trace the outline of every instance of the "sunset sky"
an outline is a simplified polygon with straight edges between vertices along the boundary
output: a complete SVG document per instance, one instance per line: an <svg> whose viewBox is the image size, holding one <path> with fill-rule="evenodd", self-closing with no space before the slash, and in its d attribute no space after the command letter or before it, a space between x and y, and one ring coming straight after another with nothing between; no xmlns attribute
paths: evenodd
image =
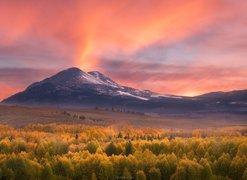
<svg viewBox="0 0 247 180"><path fill-rule="evenodd" d="M247 0L241 0L103 0L14 0L0 0L0 100L22 90L33 82L41 80L61 70L75 66L87 71L97 70L107 75L120 84L167 94L186 95L191 96L214 91L228 91L236 89L247 89Z"/></svg>

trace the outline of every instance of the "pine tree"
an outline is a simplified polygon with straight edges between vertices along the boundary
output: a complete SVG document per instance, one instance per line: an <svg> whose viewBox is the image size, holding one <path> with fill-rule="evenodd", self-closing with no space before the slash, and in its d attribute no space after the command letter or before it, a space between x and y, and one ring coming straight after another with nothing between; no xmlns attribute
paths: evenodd
<svg viewBox="0 0 247 180"><path fill-rule="evenodd" d="M110 156L114 154L117 154L117 148L114 142L112 142L106 147L105 152L108 156Z"/></svg>
<svg viewBox="0 0 247 180"><path fill-rule="evenodd" d="M128 141L125 146L125 155L127 156L131 154L133 154L133 146L131 142L132 141Z"/></svg>

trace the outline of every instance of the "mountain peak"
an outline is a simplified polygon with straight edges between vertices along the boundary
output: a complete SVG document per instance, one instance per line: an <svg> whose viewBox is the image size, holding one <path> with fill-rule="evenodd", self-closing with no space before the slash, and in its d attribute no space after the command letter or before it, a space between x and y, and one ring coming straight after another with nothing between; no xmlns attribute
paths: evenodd
<svg viewBox="0 0 247 180"><path fill-rule="evenodd" d="M82 70L76 67L72 67L70 68L63 70L65 71L82 71Z"/></svg>
<svg viewBox="0 0 247 180"><path fill-rule="evenodd" d="M50 77L40 82L37 82L28 87L27 89L33 88L33 87L42 85L47 83L51 84L57 88L64 88L77 87L82 85L83 84L100 84L100 82L95 78L91 75L85 72L78 68L74 67L72 67L59 72L53 76Z"/></svg>
<svg viewBox="0 0 247 180"><path fill-rule="evenodd" d="M91 71L87 73L92 74L94 74L105 75L101 73L102 72L96 71Z"/></svg>
<svg viewBox="0 0 247 180"><path fill-rule="evenodd" d="M76 67L72 67L67 69L66 69L62 71L61 71L54 76L61 74L72 75L70 76L77 75L82 73L86 73L80 69Z"/></svg>

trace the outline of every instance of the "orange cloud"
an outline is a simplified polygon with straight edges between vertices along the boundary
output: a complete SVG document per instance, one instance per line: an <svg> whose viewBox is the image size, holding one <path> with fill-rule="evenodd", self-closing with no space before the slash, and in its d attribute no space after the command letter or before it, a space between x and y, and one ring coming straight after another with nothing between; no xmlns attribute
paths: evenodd
<svg viewBox="0 0 247 180"><path fill-rule="evenodd" d="M210 92L217 91L230 91L238 89L247 89L246 79L247 75L247 71L245 69L233 68L224 68L205 66L192 66L188 67L184 65L180 66L176 65L163 64L151 63L138 63L131 61L122 61L117 63L113 61L108 60L104 67L107 75L108 75L114 79L118 79L121 83L135 88L153 90L151 91L167 94L172 94L190 96L194 96Z"/></svg>
<svg viewBox="0 0 247 180"><path fill-rule="evenodd" d="M112 48L116 49L120 49L126 53L131 53L140 48L149 44L164 39L167 43L185 37L201 28L201 26L209 21L214 5L213 1L195 0L191 0L181 1L177 0L173 1L166 1L156 0L152 1L146 0L128 1L113 1L109 0L105 2L99 0L89 1L73 1L69 2L63 1L50 1L46 0L37 2L31 1L1 1L0 11L1 13L0 21L2 34L3 32L5 44L10 44L27 35L43 38L52 38L74 48L72 63L86 69L92 69L97 63L97 56L104 56L111 52Z"/></svg>
<svg viewBox="0 0 247 180"><path fill-rule="evenodd" d="M62 68L69 66L77 66L86 71L98 69L104 72L108 72L119 81L125 84L145 89L152 87L154 91L178 94L200 94L208 91L246 88L243 78L246 70L246 42L246 12L247 4L245 0L230 1L202 0L125 0L121 1L111 0L73 0L69 1L53 0L34 1L30 0L21 1L15 0L0 0L0 67ZM157 44L161 44L165 47L159 51L163 51L168 46L174 46L174 50L178 45L185 44L185 56L179 49L171 53L168 58L166 53L162 57L144 60L140 63L155 61L158 65L145 67L130 62L130 66L122 65L113 72L107 68L108 63L104 59L114 59L128 63L128 59L137 62L133 57L138 52ZM171 74L162 64L187 65L182 68L173 69ZM229 66L236 68L243 67L240 71L235 70L231 73L224 74ZM130 71L140 72L140 76L150 77L139 81L139 76ZM204 82L195 87L194 82ZM208 67L199 70L193 67ZM129 75L130 79L126 80L125 74ZM122 75L121 70L128 70ZM155 72L150 73L150 69ZM155 82L155 85L149 85Z"/></svg>

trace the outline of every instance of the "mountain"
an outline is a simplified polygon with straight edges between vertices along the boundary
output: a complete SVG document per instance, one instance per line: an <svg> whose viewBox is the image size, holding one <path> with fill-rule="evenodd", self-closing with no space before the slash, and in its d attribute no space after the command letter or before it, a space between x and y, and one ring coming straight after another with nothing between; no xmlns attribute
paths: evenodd
<svg viewBox="0 0 247 180"><path fill-rule="evenodd" d="M151 97L154 93L150 91L140 91L136 89L120 85L106 76L101 73L96 71L90 72L85 72L77 68L72 68L62 71L55 75L42 81L34 83L25 89L26 90L8 98L2 102L8 103L25 104L57 104L61 103L81 105L85 105L85 102L92 101L97 98L107 98L114 99L115 96L120 99L147 100Z"/></svg>
<svg viewBox="0 0 247 180"><path fill-rule="evenodd" d="M224 92L215 92L209 93L199 96L196 97L197 100L202 102L207 105L208 108L222 111L223 110L230 112L247 112L247 90L234 90L236 91Z"/></svg>
<svg viewBox="0 0 247 180"><path fill-rule="evenodd" d="M198 99L202 99L211 101L212 100L222 101L230 103L237 102L241 103L239 102L246 103L247 101L247 90L234 90L236 91L224 92L215 92L209 93L199 96L197 96Z"/></svg>
<svg viewBox="0 0 247 180"><path fill-rule="evenodd" d="M60 72L53 76L38 82L33 83L22 92L16 94L4 100L2 103L24 105L47 106L85 107L106 107L111 108L111 107L129 110L135 110L156 113L166 113L200 111L228 111L230 107L235 111L240 109L242 111L247 105L247 91L237 91L226 93L221 92L211 93L191 98L192 97L187 97L161 94L146 90L141 90L121 85L105 75L97 71L85 72L77 68L70 68Z"/></svg>

